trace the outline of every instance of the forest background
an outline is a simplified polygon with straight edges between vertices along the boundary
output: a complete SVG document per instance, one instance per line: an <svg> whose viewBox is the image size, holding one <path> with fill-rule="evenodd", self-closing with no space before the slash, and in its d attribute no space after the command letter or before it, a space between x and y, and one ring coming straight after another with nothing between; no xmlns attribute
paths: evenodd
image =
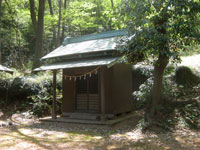
<svg viewBox="0 0 200 150"><path fill-rule="evenodd" d="M121 5L121 0L73 0L42 0L38 1L30 0L0 0L0 62L8 66L10 66L20 70L24 70L28 68L37 67L40 65L39 59L44 55L48 53L57 47L62 44L64 38L67 37L77 36L87 34L104 31L121 29L126 27L124 23L126 18L123 13L119 13Z"/></svg>

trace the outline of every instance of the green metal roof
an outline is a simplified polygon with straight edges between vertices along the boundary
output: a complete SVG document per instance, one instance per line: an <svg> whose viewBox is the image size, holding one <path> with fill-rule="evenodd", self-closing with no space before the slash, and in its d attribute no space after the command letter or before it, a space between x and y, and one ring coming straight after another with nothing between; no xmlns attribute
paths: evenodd
<svg viewBox="0 0 200 150"><path fill-rule="evenodd" d="M4 66L0 65L0 71L4 71L9 73L13 73L13 70L10 69Z"/></svg>
<svg viewBox="0 0 200 150"><path fill-rule="evenodd" d="M80 55L86 53L91 53L103 51L115 50L116 44L116 40L127 34L127 30L119 30L117 31L110 31L101 33L86 35L78 37L69 38L65 38L63 45L62 45L42 58L42 59L46 59L60 57L71 55Z"/></svg>
<svg viewBox="0 0 200 150"><path fill-rule="evenodd" d="M98 58L98 59L96 58L84 60L85 59L81 60L67 61L65 62L57 63L45 65L35 69L34 71L38 71L53 70L61 69L72 68L84 67L93 66L98 66L107 65L108 68L112 66L116 63L118 63L118 60L120 60L120 58L116 57L112 58Z"/></svg>
<svg viewBox="0 0 200 150"><path fill-rule="evenodd" d="M84 35L79 37L70 37L72 38L66 37L64 40L63 44L64 46L71 43L83 42L84 41L94 40L108 38L119 36L122 36L126 34L127 32L127 30L123 29L125 30L116 30L99 33L96 33L88 35Z"/></svg>

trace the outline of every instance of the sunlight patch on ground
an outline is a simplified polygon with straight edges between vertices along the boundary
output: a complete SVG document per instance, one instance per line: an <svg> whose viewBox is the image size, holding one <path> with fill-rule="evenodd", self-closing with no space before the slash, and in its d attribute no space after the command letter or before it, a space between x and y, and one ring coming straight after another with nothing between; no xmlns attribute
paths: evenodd
<svg viewBox="0 0 200 150"><path fill-rule="evenodd" d="M124 122L113 127L108 127L84 125L77 125L57 123L41 123L39 122L27 125L15 125L7 126L0 128L0 150L8 149L9 150L60 150L64 149L81 150L124 150L128 149L133 150L144 150L142 149L151 150L189 150L187 149L200 150L200 131L188 131L181 130L181 132L167 133L157 132L147 132L143 133L141 129L137 124L137 123L140 118L136 116L131 119Z"/></svg>
<svg viewBox="0 0 200 150"><path fill-rule="evenodd" d="M103 138L104 137L98 136L94 136L93 138L97 140L99 140Z"/></svg>
<svg viewBox="0 0 200 150"><path fill-rule="evenodd" d="M185 150L189 147L188 146L194 147L194 143L200 144L199 135L194 133L186 134L182 133L174 136L174 141L170 134L157 134L151 133L146 134L142 133L140 129L132 130L127 132L121 133L115 133L108 136L94 135L92 134L94 133L86 132L82 135L82 131L79 133L73 133L73 130L71 134L69 131L47 131L43 129L35 129L27 128L21 127L23 128L18 128L10 130L11 129L6 129L10 132L5 131L0 133L0 149L10 149L14 148L14 150L28 149L29 150L39 149L43 150L47 149L51 150L58 149L79 149L83 150L94 149L100 149L104 150L105 149L109 150L120 149L126 149L137 150L141 149L155 150L153 149L160 150L166 150L174 148L177 150L183 145L184 146L187 140L187 147L181 147ZM196 146L196 150L200 147Z"/></svg>
<svg viewBox="0 0 200 150"><path fill-rule="evenodd" d="M194 69L200 70L200 54L196 55L183 57L181 57L182 62L179 64L177 65L180 66L186 66L190 67Z"/></svg>
<svg viewBox="0 0 200 150"><path fill-rule="evenodd" d="M136 130L132 132L127 132L126 135L129 140L133 140L136 141L144 138L145 137L143 133L142 134L141 130Z"/></svg>
<svg viewBox="0 0 200 150"><path fill-rule="evenodd" d="M36 131L34 131L29 129L23 128L18 129L19 132L25 135L33 135L37 134Z"/></svg>
<svg viewBox="0 0 200 150"><path fill-rule="evenodd" d="M113 145L109 146L107 146L107 148L108 150L112 150L117 149L117 147Z"/></svg>

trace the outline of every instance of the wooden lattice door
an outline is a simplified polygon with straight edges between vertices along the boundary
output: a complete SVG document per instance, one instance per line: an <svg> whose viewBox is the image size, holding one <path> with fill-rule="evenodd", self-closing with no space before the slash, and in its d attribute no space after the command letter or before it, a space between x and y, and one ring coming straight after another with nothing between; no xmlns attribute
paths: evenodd
<svg viewBox="0 0 200 150"><path fill-rule="evenodd" d="M82 78L77 80L76 83L76 111L81 112L98 113L100 112L100 102L98 86L98 75L93 75L90 77Z"/></svg>

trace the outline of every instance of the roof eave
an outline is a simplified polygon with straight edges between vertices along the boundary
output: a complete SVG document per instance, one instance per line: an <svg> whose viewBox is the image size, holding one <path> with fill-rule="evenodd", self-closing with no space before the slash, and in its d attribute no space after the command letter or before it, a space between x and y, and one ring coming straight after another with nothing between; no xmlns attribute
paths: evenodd
<svg viewBox="0 0 200 150"><path fill-rule="evenodd" d="M65 58L69 57L69 58L73 57L73 56L78 58L78 57L82 56L80 57L84 57L84 55L92 54L90 55L92 55L96 53L97 54L98 53L102 53L109 52L107 53L118 51L120 50L113 49L109 49L107 50L102 50L90 52L84 52L76 54L71 54L67 55L69 54L57 56L47 57L42 57L40 60L54 59L59 58L64 58L65 56ZM101 55L104 56L105 56L105 54Z"/></svg>
<svg viewBox="0 0 200 150"><path fill-rule="evenodd" d="M74 61L64 62L52 64L45 65L35 69L32 71L39 71L56 70L62 69L79 68L86 67L99 66L103 66L107 65L108 68L112 67L117 61L121 57L110 57L112 58L107 58L93 59L85 61L86 60L78 61Z"/></svg>

